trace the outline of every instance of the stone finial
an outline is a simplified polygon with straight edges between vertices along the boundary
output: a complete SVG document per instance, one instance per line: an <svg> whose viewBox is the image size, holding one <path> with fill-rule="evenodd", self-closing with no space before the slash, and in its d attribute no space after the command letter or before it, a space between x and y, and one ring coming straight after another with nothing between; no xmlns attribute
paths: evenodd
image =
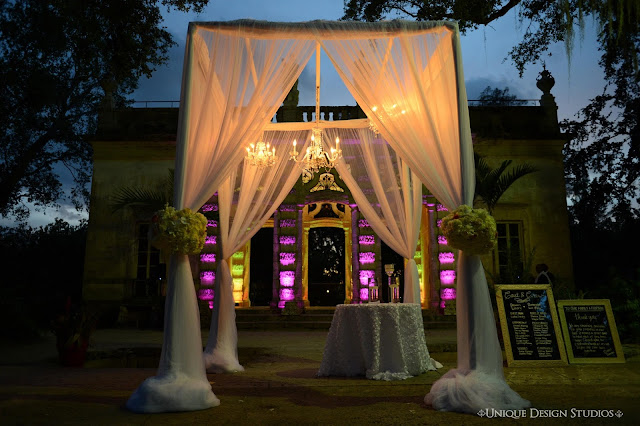
<svg viewBox="0 0 640 426"><path fill-rule="evenodd" d="M296 80L296 81L284 100L283 105L289 107L296 107L298 106L299 98L299 91L297 87L298 85L298 80Z"/></svg>
<svg viewBox="0 0 640 426"><path fill-rule="evenodd" d="M543 64L543 71L541 71L537 78L536 85L543 93L541 97L540 102L541 106L546 107L557 107L554 96L550 92L555 84L555 80L551 74L546 68L546 64Z"/></svg>
<svg viewBox="0 0 640 426"><path fill-rule="evenodd" d="M117 87L116 82L112 79L104 79L100 84L104 92L104 96L100 106L104 110L113 110L115 106L115 102L113 97L113 93Z"/></svg>

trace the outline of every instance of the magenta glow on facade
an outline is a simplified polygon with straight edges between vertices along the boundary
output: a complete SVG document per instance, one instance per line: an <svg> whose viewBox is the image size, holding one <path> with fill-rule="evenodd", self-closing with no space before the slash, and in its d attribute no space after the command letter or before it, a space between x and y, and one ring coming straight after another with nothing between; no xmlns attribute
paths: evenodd
<svg viewBox="0 0 640 426"><path fill-rule="evenodd" d="M436 209L439 212L444 211L448 211L448 210L445 206L441 204L437 204Z"/></svg>
<svg viewBox="0 0 640 426"><path fill-rule="evenodd" d="M456 271L454 270L441 270L440 273L440 280L442 284L453 284L456 278Z"/></svg>
<svg viewBox="0 0 640 426"><path fill-rule="evenodd" d="M438 235L438 244L447 245L448 243L448 242L445 236L443 235Z"/></svg>
<svg viewBox="0 0 640 426"><path fill-rule="evenodd" d="M205 212L218 211L218 207L217 204L204 204L202 207L202 212Z"/></svg>
<svg viewBox="0 0 640 426"><path fill-rule="evenodd" d="M208 304L210 310L214 309L213 308L214 303L213 301L209 301Z"/></svg>
<svg viewBox="0 0 640 426"><path fill-rule="evenodd" d="M454 254L453 252L442 252L438 254L439 262L442 264L449 264L454 263L455 259Z"/></svg>
<svg viewBox="0 0 640 426"><path fill-rule="evenodd" d="M282 204L279 208L278 210L282 212L290 212L297 211L297 207L298 206L289 204L289 205Z"/></svg>
<svg viewBox="0 0 640 426"><path fill-rule="evenodd" d="M359 271L359 275L360 285L364 287L365 287L365 279L370 285L373 280L374 280L375 276L375 271L373 270L361 270Z"/></svg>
<svg viewBox="0 0 640 426"><path fill-rule="evenodd" d="M359 238L359 244L364 245L372 245L375 243L375 239L373 235L360 235Z"/></svg>
<svg viewBox="0 0 640 426"><path fill-rule="evenodd" d="M210 227L214 227L214 228L218 226L218 222L215 220L208 220L207 222L207 226Z"/></svg>
<svg viewBox="0 0 640 426"><path fill-rule="evenodd" d="M200 274L200 280L202 285L211 285L214 283L215 279L215 272L213 271L202 271Z"/></svg>
<svg viewBox="0 0 640 426"><path fill-rule="evenodd" d="M202 289L198 290L198 298L199 300L208 301L212 301L214 298L214 290L210 288L204 288L206 289Z"/></svg>
<svg viewBox="0 0 640 426"><path fill-rule="evenodd" d="M456 299L456 289L454 288L445 288L441 289L441 299L444 300L451 300Z"/></svg>
<svg viewBox="0 0 640 426"><path fill-rule="evenodd" d="M364 288L360 288L359 292L360 294L360 300L363 301L368 301L369 291L370 290L366 287L362 287Z"/></svg>
<svg viewBox="0 0 640 426"><path fill-rule="evenodd" d="M360 252L359 255L359 262L362 264L367 264L374 263L375 261L375 253L373 252Z"/></svg>
<svg viewBox="0 0 640 426"><path fill-rule="evenodd" d="M213 235L209 235L205 237L205 244L210 245L215 245L217 241L217 236Z"/></svg>
<svg viewBox="0 0 640 426"><path fill-rule="evenodd" d="M205 253L200 255L200 261L206 263L212 263L216 261L216 255L213 253Z"/></svg>
<svg viewBox="0 0 640 426"><path fill-rule="evenodd" d="M280 255L280 264L285 266L288 265L295 263L295 253L285 252L281 252Z"/></svg>
<svg viewBox="0 0 640 426"><path fill-rule="evenodd" d="M280 277L280 285L283 287L292 287L294 286L295 276L295 272L293 271L282 271L279 273Z"/></svg>
<svg viewBox="0 0 640 426"><path fill-rule="evenodd" d="M296 243L296 237L294 236L280 236L279 239L279 243L282 245L292 245Z"/></svg>
<svg viewBox="0 0 640 426"><path fill-rule="evenodd" d="M368 227L370 226L367 220L365 219L360 219L358 222L358 226L361 228Z"/></svg>
<svg viewBox="0 0 640 426"><path fill-rule="evenodd" d="M295 227L296 225L296 220L294 219L282 219L279 221L280 227Z"/></svg>
<svg viewBox="0 0 640 426"><path fill-rule="evenodd" d="M442 219L438 219L436 223L437 225L437 227L441 227L442 221Z"/></svg>
<svg viewBox="0 0 640 426"><path fill-rule="evenodd" d="M279 293L280 295L280 300L283 301L289 301L294 299L294 292L292 288L281 288Z"/></svg>

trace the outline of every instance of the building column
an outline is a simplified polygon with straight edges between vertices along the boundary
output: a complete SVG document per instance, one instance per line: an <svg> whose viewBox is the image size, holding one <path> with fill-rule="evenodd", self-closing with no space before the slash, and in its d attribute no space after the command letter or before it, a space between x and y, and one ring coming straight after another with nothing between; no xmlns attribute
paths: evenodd
<svg viewBox="0 0 640 426"><path fill-rule="evenodd" d="M294 283L295 287L294 293L297 306L301 309L308 305L308 300L304 301L303 286L303 267L302 269L303 262L307 260L303 258L303 235L304 231L303 222L303 214L304 204L298 206L296 226L297 226L297 232L296 241L297 245L296 256L296 264L295 279Z"/></svg>
<svg viewBox="0 0 640 426"><path fill-rule="evenodd" d="M279 290L280 286L279 277L279 265L280 255L279 232L279 212L277 209L274 213L273 242L273 264L272 287L272 300L270 304L272 308L278 306L279 298Z"/></svg>
<svg viewBox="0 0 640 426"><path fill-rule="evenodd" d="M351 208L351 218L352 240L352 303L356 304L360 303L360 285L359 272L360 268L359 259L359 226L358 222L359 218L359 213L358 206L354 204L350 206Z"/></svg>

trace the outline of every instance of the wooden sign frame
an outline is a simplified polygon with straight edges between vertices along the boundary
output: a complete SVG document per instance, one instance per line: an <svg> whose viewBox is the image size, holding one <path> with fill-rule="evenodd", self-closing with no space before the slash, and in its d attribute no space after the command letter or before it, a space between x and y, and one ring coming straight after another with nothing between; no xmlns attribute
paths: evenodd
<svg viewBox="0 0 640 426"><path fill-rule="evenodd" d="M558 308L562 330L564 337L565 345L570 364L571 363L624 363L625 359L623 351L609 299L578 299L574 300L558 300ZM576 357L573 350L572 341L566 317L565 306L603 306L604 308L608 324L608 328L616 354L616 357ZM588 314L587 309L584 314Z"/></svg>
<svg viewBox="0 0 640 426"><path fill-rule="evenodd" d="M558 319L558 315L552 291L551 286L547 284L507 284L507 285L495 285L497 305L507 361L507 366L524 367L554 367L567 365L567 357ZM534 291L538 292L542 290L546 291L549 312L548 313L551 317L550 325L553 329L551 331L556 340L557 350L560 359L534 359L530 360L516 359L513 352L515 342L511 342L510 329L511 323L507 321L507 314L505 310L503 291L515 291L523 291L525 301L527 296L527 291Z"/></svg>

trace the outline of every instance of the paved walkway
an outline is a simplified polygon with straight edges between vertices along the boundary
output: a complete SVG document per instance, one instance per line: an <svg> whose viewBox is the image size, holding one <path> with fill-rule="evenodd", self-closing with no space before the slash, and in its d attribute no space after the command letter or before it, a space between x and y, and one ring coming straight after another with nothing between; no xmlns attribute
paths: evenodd
<svg viewBox="0 0 640 426"><path fill-rule="evenodd" d="M123 406L133 391L145 378L154 375L162 336L161 332L134 330L99 330L94 335L91 360L82 368L62 368L56 363L55 342L52 335L28 345L3 344L0 353L0 424L46 424L137 425L150 424L317 425L370 424L387 425L440 424L448 426L462 424L488 424L499 421L466 414L438 412L424 405L423 400L432 383L456 364L455 330L434 330L427 333L427 341L432 357L445 364L443 369L399 382L380 382L357 378L315 378L321 359L327 331L239 331L239 359L246 369L245 373L209 375L213 390L221 401L220 407L196 412L144 415L130 413ZM533 408L520 420L504 419L500 421L515 424L638 424L640 420L640 357L633 346L626 348L629 356L625 364L571 365L553 368L505 368L505 377L513 389L532 402ZM561 418L541 418L542 414Z"/></svg>

